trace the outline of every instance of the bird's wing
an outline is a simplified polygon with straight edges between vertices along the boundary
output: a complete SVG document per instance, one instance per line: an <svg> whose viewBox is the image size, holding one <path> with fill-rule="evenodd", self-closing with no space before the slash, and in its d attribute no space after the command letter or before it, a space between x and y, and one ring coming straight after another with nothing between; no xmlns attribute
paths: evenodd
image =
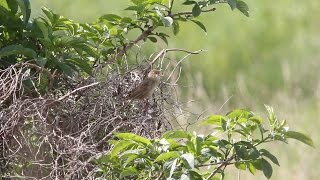
<svg viewBox="0 0 320 180"><path fill-rule="evenodd" d="M137 99L142 98L147 95L145 94L148 93L148 90L152 82L152 81L146 79L142 81L130 94L128 98L131 99Z"/></svg>

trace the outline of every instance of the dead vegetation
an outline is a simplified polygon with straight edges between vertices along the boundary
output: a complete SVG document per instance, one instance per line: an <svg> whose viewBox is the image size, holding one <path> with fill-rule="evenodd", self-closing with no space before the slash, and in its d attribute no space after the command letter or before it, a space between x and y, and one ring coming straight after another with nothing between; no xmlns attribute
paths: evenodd
<svg viewBox="0 0 320 180"><path fill-rule="evenodd" d="M108 142L115 132L132 132L150 138L156 138L164 131L172 129L172 119L184 113L176 95L177 80L180 74L179 64L193 52L187 52L187 56L178 61L163 62L168 50L163 50L151 61L152 65L158 60L158 67L167 73L160 86L148 102L135 101L126 106L126 97L130 92L144 77L150 68L149 63L143 63L133 69L105 68L95 72L95 75L82 80L75 84L60 85L60 89L50 90L44 94L37 91L35 84L32 92L23 85L26 80L36 83L32 78L30 70L42 71L41 67L32 66L28 63L18 63L0 71L0 99L1 103L0 120L0 172L3 178L46 179L92 179L98 171L93 160L110 149Z"/></svg>

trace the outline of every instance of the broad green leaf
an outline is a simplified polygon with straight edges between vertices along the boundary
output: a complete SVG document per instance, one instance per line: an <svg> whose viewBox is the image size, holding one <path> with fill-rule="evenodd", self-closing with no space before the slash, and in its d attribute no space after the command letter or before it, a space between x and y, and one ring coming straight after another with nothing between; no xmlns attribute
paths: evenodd
<svg viewBox="0 0 320 180"><path fill-rule="evenodd" d="M13 55L24 55L28 57L36 58L37 54L36 53L33 49L23 47L22 45L11 45L4 47L0 49L0 57L8 56Z"/></svg>
<svg viewBox="0 0 320 180"><path fill-rule="evenodd" d="M106 14L102 16L98 19L101 20L106 20L110 22L120 22L122 18L120 16L113 14Z"/></svg>
<svg viewBox="0 0 320 180"><path fill-rule="evenodd" d="M159 33L156 35L160 38L168 45L168 41L167 38L169 36L163 33Z"/></svg>
<svg viewBox="0 0 320 180"><path fill-rule="evenodd" d="M201 154L202 144L204 140L204 137L199 135L198 134L195 140L196 150L196 155L197 155Z"/></svg>
<svg viewBox="0 0 320 180"><path fill-rule="evenodd" d="M27 24L31 14L31 9L29 0L16 0L18 4L23 15L24 23Z"/></svg>
<svg viewBox="0 0 320 180"><path fill-rule="evenodd" d="M6 12L10 11L10 8L8 2L5 0L0 0L0 8L4 8Z"/></svg>
<svg viewBox="0 0 320 180"><path fill-rule="evenodd" d="M183 159L187 166L187 168L192 169L194 168L195 163L195 159L193 155L194 154L188 153L181 155L182 160Z"/></svg>
<svg viewBox="0 0 320 180"><path fill-rule="evenodd" d="M168 139L184 138L188 138L187 139L191 138L191 134L189 132L180 130L175 130L177 131L168 131L163 134L162 137Z"/></svg>
<svg viewBox="0 0 320 180"><path fill-rule="evenodd" d="M195 4L193 8L192 9L192 14L194 17L198 17L200 15L202 10L201 9L199 5L200 4Z"/></svg>
<svg viewBox="0 0 320 180"><path fill-rule="evenodd" d="M205 125L209 124L221 126L221 121L225 119L225 117L220 115L212 115L210 116L206 119L204 120L203 124Z"/></svg>
<svg viewBox="0 0 320 180"><path fill-rule="evenodd" d="M75 71L73 69L75 68L73 68L69 65L63 62L57 62L57 64L60 70L67 76L71 77Z"/></svg>
<svg viewBox="0 0 320 180"><path fill-rule="evenodd" d="M163 17L161 18L163 23L165 27L171 27L174 21L173 20L171 17L167 16L168 17Z"/></svg>
<svg viewBox="0 0 320 180"><path fill-rule="evenodd" d="M154 161L155 162L157 162L165 160L165 161L170 159L179 157L180 155L179 153L175 151L170 151L172 152L168 152L160 154Z"/></svg>
<svg viewBox="0 0 320 180"><path fill-rule="evenodd" d="M140 12L144 10L144 6L142 5L140 6L130 6L125 9L126 10L128 10Z"/></svg>
<svg viewBox="0 0 320 180"><path fill-rule="evenodd" d="M237 0L227 0L227 2L233 11L237 6Z"/></svg>
<svg viewBox="0 0 320 180"><path fill-rule="evenodd" d="M139 156L135 154L132 154L128 156L126 161L123 165L123 167L127 167L127 165L131 163L133 161L138 157L139 157Z"/></svg>
<svg viewBox="0 0 320 180"><path fill-rule="evenodd" d="M90 56L94 58L98 57L98 54L95 48L94 49L91 45L84 43L77 45L73 45L73 46L76 50L80 50L85 52L86 54L87 52L87 56ZM81 56L81 53L80 54Z"/></svg>
<svg viewBox="0 0 320 180"><path fill-rule="evenodd" d="M236 6L238 10L244 14L245 16L249 17L249 7L248 6L245 2L241 1L237 1L237 2Z"/></svg>
<svg viewBox="0 0 320 180"><path fill-rule="evenodd" d="M157 38L150 36L148 38L151 42L156 43L157 42Z"/></svg>
<svg viewBox="0 0 320 180"><path fill-rule="evenodd" d="M202 22L192 19L191 21L198 25L204 32L207 32L206 28Z"/></svg>
<svg viewBox="0 0 320 180"><path fill-rule="evenodd" d="M250 162L247 164L247 166L250 172L254 175L255 175L256 171L256 169L254 165Z"/></svg>
<svg viewBox="0 0 320 180"><path fill-rule="evenodd" d="M50 21L51 22L55 21L54 20L54 16L53 12L49 9L45 7L43 7L42 10L43 12Z"/></svg>
<svg viewBox="0 0 320 180"><path fill-rule="evenodd" d="M279 166L280 166L280 165L276 157L268 151L264 149L260 149L259 151L261 155L267 157L268 158L274 163Z"/></svg>
<svg viewBox="0 0 320 180"><path fill-rule="evenodd" d="M36 64L40 66L41 67L45 67L45 66L47 62L47 58L39 57L37 57L36 60Z"/></svg>
<svg viewBox="0 0 320 180"><path fill-rule="evenodd" d="M151 143L151 141L145 138L132 133L116 133L115 136L121 139L131 140L136 142L141 143L145 145L150 145Z"/></svg>
<svg viewBox="0 0 320 180"><path fill-rule="evenodd" d="M133 142L131 141L121 141L115 145L112 149L111 154L112 157L116 156L120 151L125 150L125 148L133 144Z"/></svg>
<svg viewBox="0 0 320 180"><path fill-rule="evenodd" d="M235 165L236 168L242 170L246 170L246 168L247 168L245 163L241 162L236 162Z"/></svg>
<svg viewBox="0 0 320 180"><path fill-rule="evenodd" d="M35 23L39 29L40 29L44 38L44 39L49 40L49 32L48 28L49 28L45 22L44 24L44 22L37 19L36 18Z"/></svg>
<svg viewBox="0 0 320 180"><path fill-rule="evenodd" d="M126 167L128 168L124 168L121 173L120 176L121 179L123 179L127 176L130 176L137 175L141 172L134 167Z"/></svg>
<svg viewBox="0 0 320 180"><path fill-rule="evenodd" d="M195 180L202 180L203 178L201 170L194 168L190 170L189 171L190 179Z"/></svg>
<svg viewBox="0 0 320 180"><path fill-rule="evenodd" d="M264 159L261 159L261 167L263 172L266 178L267 177L269 179L271 178L273 171L272 167L268 161Z"/></svg>
<svg viewBox="0 0 320 180"><path fill-rule="evenodd" d="M189 141L187 141L186 144L188 151L189 152L191 152L195 154L196 152L195 146L193 142Z"/></svg>
<svg viewBox="0 0 320 180"><path fill-rule="evenodd" d="M284 135L288 138L290 138L295 139L308 145L312 147L314 147L314 144L311 138L304 134L299 132L293 131L288 131L284 133L286 134Z"/></svg>
<svg viewBox="0 0 320 180"><path fill-rule="evenodd" d="M257 116L253 116L254 117L250 117L248 120L252 121L258 124L261 124L263 121L261 117Z"/></svg>
<svg viewBox="0 0 320 180"><path fill-rule="evenodd" d="M249 118L253 116L253 113L247 110L243 109L236 109L230 112L228 112L226 116L231 119L232 118L238 119L241 118Z"/></svg>

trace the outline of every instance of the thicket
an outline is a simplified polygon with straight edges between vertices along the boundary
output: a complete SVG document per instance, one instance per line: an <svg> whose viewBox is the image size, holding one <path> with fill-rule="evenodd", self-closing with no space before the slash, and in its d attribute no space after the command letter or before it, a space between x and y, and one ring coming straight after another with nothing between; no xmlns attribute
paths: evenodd
<svg viewBox="0 0 320 180"><path fill-rule="evenodd" d="M113 14L105 14L92 23L77 23L46 8L42 8L43 16L30 19L31 9L29 0L5 0L0 2L0 144L1 151L0 160L0 170L1 178L44 179L91 179L95 178L118 179L223 179L226 167L232 165L241 170L248 170L253 174L260 169L268 179L272 176L272 168L270 161L279 166L278 159L267 150L260 148L261 144L273 141L282 141L286 143L289 138L294 138L313 147L313 141L304 134L289 130L285 120L279 120L271 107L267 106L267 118L263 118L248 110L242 109L233 110L225 115L212 115L200 121L199 125L212 126L213 132L205 136L188 132L184 126L173 127L175 117L189 113L180 102L176 91L181 70L180 63L190 55L195 55L201 52L185 50L177 48L168 49L146 56L141 49L144 41L169 43L169 35L165 29L172 29L174 36L178 33L181 22L193 23L206 32L206 27L196 18L204 13L213 13L219 5L228 4L232 9L239 9L244 15L249 16L249 9L245 2L238 0L229 0L225 1L211 0L195 1L131 0L131 5L125 9L132 12L132 17L123 17ZM126 106L126 97L137 84L141 82L151 68L158 68L167 75L149 102L150 106L146 111L139 101ZM185 57L179 60L168 58L167 53L186 53ZM186 10L180 12L180 6L184 6Z"/></svg>

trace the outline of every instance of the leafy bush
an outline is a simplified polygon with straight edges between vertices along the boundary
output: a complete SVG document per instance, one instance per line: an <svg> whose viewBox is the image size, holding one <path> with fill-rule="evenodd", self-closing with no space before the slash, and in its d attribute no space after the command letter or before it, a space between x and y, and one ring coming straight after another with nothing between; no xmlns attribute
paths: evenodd
<svg viewBox="0 0 320 180"><path fill-rule="evenodd" d="M182 2L190 11L175 11L173 7L178 1L171 0L168 4L161 0L130 0L134 4L125 9L134 12L134 17L123 17L113 14L102 15L95 23L76 23L46 8L42 9L44 16L30 20L31 9L29 0L5 0L0 2L0 69L0 100L1 104L0 121L0 146L3 151L0 156L0 172L7 178L25 177L67 179L81 179L91 177L114 179L148 179L155 178L210 179L224 176L226 166L233 164L240 169L248 169L252 174L261 169L267 178L271 177L272 167L268 161L279 164L276 158L266 149L258 149L258 145L275 140L286 142L288 138L294 138L312 146L313 144L310 138L298 132L290 131L285 127L286 121L279 121L275 116L272 109L267 106L269 123L268 128L264 127L262 119L249 111L239 109L231 112L225 116L213 115L203 122L207 125L214 125L216 130L223 138L213 134L207 136L194 134L184 131L168 131L163 134L161 140L139 136L155 137L159 130L158 125L149 120L158 120L160 125L165 124L159 120L164 118L163 107L168 98L162 94L156 98L150 111L142 112L142 108L130 107L126 109L120 108L125 104L123 98L130 88L128 84L141 80L144 72L134 73L131 67L126 67L124 55L141 41L150 41L154 43L161 39L167 44L169 35L158 27L171 28L174 34L179 33L180 22L192 22L206 32L206 27L196 18L204 13L213 12L218 4L227 3L232 9L236 8L249 17L248 7L243 1L237 0L218 1L214 0L195 1L187 0ZM147 60L148 65L139 69L146 71L165 53L160 53L151 61ZM108 73L106 83L99 82L100 71ZM137 30L141 33L134 39L130 39L128 33ZM111 136L114 131L130 131L123 133L116 133L114 139L110 140ZM171 51L182 51L191 54L197 54L185 50L171 49ZM205 172L203 167L213 167ZM175 102L170 105L175 107ZM162 69L162 61L159 65ZM113 147L110 151L110 143Z"/></svg>
<svg viewBox="0 0 320 180"><path fill-rule="evenodd" d="M131 133L116 133L114 139L109 142L114 145L109 153L101 157L97 160L97 164L100 168L101 173L101 177L108 179L213 179L223 179L226 167L232 165L241 170L248 170L254 175L257 170L262 172L267 178L271 178L273 170L270 162L280 166L278 160L272 153L265 149L259 148L260 145L270 142L277 141L287 142L289 137L298 140L310 146L314 146L312 140L304 134L290 130L286 125L286 120L280 121L275 115L271 107L265 106L268 112L267 125L264 119L250 111L239 109L234 110L228 113L224 116L220 115L213 115L204 120L203 125L213 125L215 130L212 134L206 135L198 135L194 132L193 134L185 131L169 131L164 133L160 139L147 139Z"/></svg>

